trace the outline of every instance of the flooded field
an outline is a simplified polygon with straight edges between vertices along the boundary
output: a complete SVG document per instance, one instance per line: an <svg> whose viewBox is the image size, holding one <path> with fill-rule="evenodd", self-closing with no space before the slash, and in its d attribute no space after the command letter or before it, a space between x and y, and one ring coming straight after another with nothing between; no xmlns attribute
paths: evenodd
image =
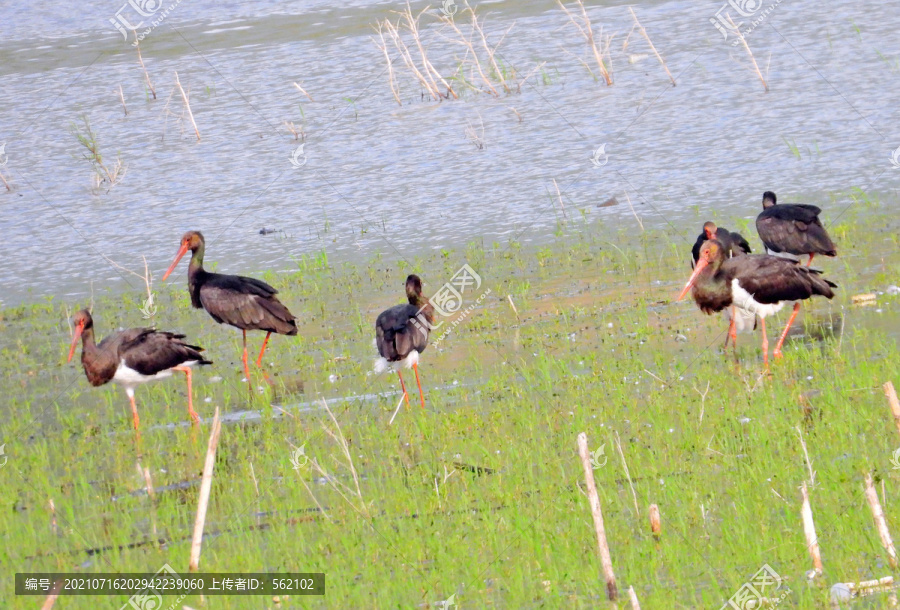
<svg viewBox="0 0 900 610"><path fill-rule="evenodd" d="M870 475L891 532L899 531L900 443L881 384L898 379L900 328L900 136L896 130L900 16L875 3L730 2L748 46L723 21L720 4L661 2L587 4L601 63L560 6L548 1L473 3L479 30L466 3L409 4L428 65L397 3L358 1L339 7L323 2L134 2L124 5L3 4L0 20L13 25L0 41L0 207L0 418L0 478L6 510L0 512L0 608L37 608L46 597L13 595L16 572L155 572L165 567L187 574L202 471L215 409L222 422L199 566L201 572L320 572L326 574L325 596L163 596L159 598L60 596L55 608L598 608L608 604L575 436L586 432L622 607L631 586L643 608L722 608L769 566L763 594L781 608L829 608L832 585L896 576L867 504L865 482ZM739 335L737 352L723 348L728 322L676 297L690 274L690 248L706 219L740 232L761 252L754 224L766 188L785 202L815 203L839 253L814 262L837 286L835 298L806 300L780 359L764 372L758 331ZM214 363L193 373L193 401L202 422L190 425L183 376L137 388L142 433L135 434L127 397L119 386L90 387L77 357L66 363L75 311L91 307L98 339L122 328L150 326L185 334ZM297 319L297 336L272 336L260 368L252 365L265 335L250 331L251 375L243 373L241 334L191 307L184 261L165 282L161 278L189 228L206 234L205 266L214 271L251 275L271 283ZM396 375L375 375L374 320L383 309L404 302L404 279L416 272L432 297L465 268L477 278L434 331L420 363L425 410L411 372L404 373L412 407L404 407ZM800 483L807 486L825 573L816 577L801 520ZM846 601L846 608L887 608L893 598L883 592ZM769 317L768 335L773 344L790 313ZM387 19L398 28L412 62L392 43ZM650 505L659 506L661 532L650 531ZM585 24L577 4L568 4L576 23Z"/></svg>

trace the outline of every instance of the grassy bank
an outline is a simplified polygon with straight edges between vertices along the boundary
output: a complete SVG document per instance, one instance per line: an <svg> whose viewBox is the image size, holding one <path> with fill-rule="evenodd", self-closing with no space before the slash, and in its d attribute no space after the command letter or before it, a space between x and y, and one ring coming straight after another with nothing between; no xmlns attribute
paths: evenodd
<svg viewBox="0 0 900 610"><path fill-rule="evenodd" d="M179 379L140 388L136 396L144 430L139 442L132 432L125 394L117 387L89 388L78 363L65 364L69 335L65 314L87 304L50 301L0 311L0 383L6 463L0 470L6 510L0 511L0 527L10 538L0 549L0 606L32 609L40 598L13 598L13 573L20 571L154 572L165 563L186 572L200 474L213 407L225 413L201 563L202 571L326 572L325 598L208 597L210 608L425 608L454 594L459 608L597 607L606 596L574 437L584 430L601 463L595 472L620 588L633 585L644 608L718 608L765 563L787 580L786 607L824 608L829 585L890 574L863 493L863 476L871 471L896 534L900 479L890 460L899 442L880 384L897 378L900 296L881 294L873 307L854 307L850 296L900 283L896 205L860 200L831 229L842 257L817 262L841 288L836 299L805 304L798 329L769 377L762 377L758 334L739 336L739 365L721 350L727 323L704 315L690 301L672 302L687 277L691 241L660 231L570 223L553 244L537 248L484 243L407 262L382 257L362 265L330 266L324 256L299 260L297 273L267 277L300 320L298 337L274 337L265 356L271 387L253 370L254 398L249 400L240 364L240 334L191 309L183 275L157 287L158 314L149 322L140 313L142 294L95 294L93 310L99 337L116 328L146 325L183 332L206 349L215 365L195 374L194 404L204 421L199 430L188 426L183 383ZM374 317L384 308L401 301L406 273L419 272L430 295L465 263L479 273L483 285L464 296L464 306L491 291L439 345L423 353L421 370L428 410L420 411L412 382L412 407L390 420L400 398L395 377L372 375ZM825 586L807 585L804 574L811 566L800 522L799 483L810 478L799 435L806 441L816 480L809 491L826 569ZM124 598L61 598L57 608L121 607ZM660 506L663 535L654 541L646 517L651 502ZM151 471L156 499L148 497L137 463ZM770 340L788 316L770 325ZM290 461L300 447L309 460ZM182 602L196 608L201 602L193 595ZM322 409L323 397L338 423Z"/></svg>

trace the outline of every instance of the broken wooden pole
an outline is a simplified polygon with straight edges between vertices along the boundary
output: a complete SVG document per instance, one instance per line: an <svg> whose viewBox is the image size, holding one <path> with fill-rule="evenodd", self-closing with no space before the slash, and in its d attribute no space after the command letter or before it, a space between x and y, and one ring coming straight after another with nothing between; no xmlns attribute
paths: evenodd
<svg viewBox="0 0 900 610"><path fill-rule="evenodd" d="M888 555L889 564L895 571L898 567L897 555L876 490L870 473L866 473L865 480L865 495L873 515L874 521L883 545Z"/></svg>
<svg viewBox="0 0 900 610"><path fill-rule="evenodd" d="M584 471L588 497L594 523L600 555L603 573L607 588L608 600L615 602L618 598L618 592L609 549L606 537L601 506L594 479L591 458L591 453L588 446L586 433L582 432L577 437L577 444Z"/></svg>
<svg viewBox="0 0 900 610"><path fill-rule="evenodd" d="M804 481L800 487L802 502L801 513L804 531L807 543L808 550L812 559L814 568L814 576L821 576L823 573L823 567L809 499L806 482Z"/></svg>
<svg viewBox="0 0 900 610"><path fill-rule="evenodd" d="M192 573L198 570L205 522L210 493L217 446L221 429L221 422L219 418L219 407L216 408L210 434L205 462L202 474L197 513L195 521L190 553L189 569Z"/></svg>

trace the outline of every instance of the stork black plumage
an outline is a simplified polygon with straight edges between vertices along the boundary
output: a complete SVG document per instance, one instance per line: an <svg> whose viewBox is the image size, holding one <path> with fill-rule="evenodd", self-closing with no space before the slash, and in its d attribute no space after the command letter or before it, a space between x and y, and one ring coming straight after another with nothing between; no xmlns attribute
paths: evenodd
<svg viewBox="0 0 900 610"><path fill-rule="evenodd" d="M67 362L73 357L78 341L82 341L82 363L86 377L92 386L100 386L112 381L124 387L130 402L135 430L139 429L139 418L134 397L134 390L137 386L150 381L171 376L174 370L186 373L189 415L193 423L200 420L192 406L191 366L213 364L202 356L203 348L183 342L184 335L160 331L149 328L134 328L110 334L98 343L95 342L92 317L89 311L83 310L76 313L72 320L75 328Z"/></svg>
<svg viewBox="0 0 900 610"><path fill-rule="evenodd" d="M700 250L700 256L694 271L678 298L683 298L690 289L696 304L707 314L720 311L734 304L760 317L762 329L764 362L768 365L768 342L765 325L765 318L781 309L785 301L800 301L819 295L832 299L836 284L822 277L820 271L801 266L799 262L769 255L749 255L727 258L722 244L714 240L704 242Z"/></svg>
<svg viewBox="0 0 900 610"><path fill-rule="evenodd" d="M382 373L395 364L404 398L409 407L408 395L399 367L413 368L415 372L422 408L426 407L417 367L420 353L426 349L431 327L434 319L434 310L429 300L422 295L422 282L418 275L412 274L406 278L405 287L408 303L394 306L384 311L377 317L375 325L376 335L376 344L380 357L375 362L375 372Z"/></svg>
<svg viewBox="0 0 900 610"><path fill-rule="evenodd" d="M746 239L739 233L729 231L723 227L719 227L711 221L707 221L703 226L703 231L698 236L692 250L693 263L692 268L699 258L700 249L703 243L710 240L716 240L720 242L725 250L728 257L744 254L750 254L751 250L750 246Z"/></svg>
<svg viewBox="0 0 900 610"><path fill-rule="evenodd" d="M259 367L271 333L297 335L295 316L276 298L277 290L265 282L248 277L207 272L203 267L205 240L200 231L189 231L182 237L179 251L163 277L163 281L168 277L188 250L192 252L188 273L188 286L193 308L204 308L216 322L233 326L242 330L243 340L243 353L242 360L245 374L249 384L250 376L248 362L246 330L263 330L267 333L256 362Z"/></svg>
<svg viewBox="0 0 900 610"><path fill-rule="evenodd" d="M701 246L708 240L718 240L722 245L727 257L737 256L751 253L750 245L740 233L730 231L722 227L718 227L713 221L708 221L703 224L703 228L692 249L692 255L693 259L691 265L693 270L699 258ZM727 348L729 339L732 340L735 356L737 358L736 345L738 332L756 330L756 315L736 306L732 306L723 310L729 322L729 329L726 335L724 347Z"/></svg>
<svg viewBox="0 0 900 610"><path fill-rule="evenodd" d="M837 255L836 247L819 219L820 207L807 204L777 204L777 198L774 192L766 191L763 195L763 212L757 217L756 226L760 237L769 253L797 260L800 255L808 255L807 268L811 265L814 256L818 254L833 257ZM800 303L796 302L786 326L776 345L774 353L776 357L781 355L781 348L799 311Z"/></svg>

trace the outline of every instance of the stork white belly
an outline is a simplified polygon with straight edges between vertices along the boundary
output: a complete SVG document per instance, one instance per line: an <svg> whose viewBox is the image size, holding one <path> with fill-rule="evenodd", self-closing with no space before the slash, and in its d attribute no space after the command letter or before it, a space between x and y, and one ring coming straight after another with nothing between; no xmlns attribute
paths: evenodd
<svg viewBox="0 0 900 610"><path fill-rule="evenodd" d="M771 304L764 304L757 302L751 294L740 285L738 278L732 279L732 296L734 304L741 308L762 318L769 316L781 310L784 304L783 302Z"/></svg>
<svg viewBox="0 0 900 610"><path fill-rule="evenodd" d="M145 375L127 366L125 359L122 358L113 378L113 382L117 383L123 386L133 388L144 383L155 380L167 378L172 375L173 369L166 369L153 375ZM180 366L191 367L197 364L197 361L185 361Z"/></svg>

